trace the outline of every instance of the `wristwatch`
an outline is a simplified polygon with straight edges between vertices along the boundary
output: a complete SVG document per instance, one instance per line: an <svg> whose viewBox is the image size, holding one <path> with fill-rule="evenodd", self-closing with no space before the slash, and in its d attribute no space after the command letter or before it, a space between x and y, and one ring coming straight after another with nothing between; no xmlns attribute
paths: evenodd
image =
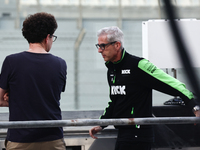
<svg viewBox="0 0 200 150"><path fill-rule="evenodd" d="M200 110L200 106L196 105L197 106L193 107L193 112Z"/></svg>

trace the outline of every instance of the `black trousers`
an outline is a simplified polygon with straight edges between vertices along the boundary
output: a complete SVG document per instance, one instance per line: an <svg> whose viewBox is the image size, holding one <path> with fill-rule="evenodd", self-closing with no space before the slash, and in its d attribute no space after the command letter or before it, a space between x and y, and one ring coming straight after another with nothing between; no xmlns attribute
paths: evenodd
<svg viewBox="0 0 200 150"><path fill-rule="evenodd" d="M117 141L115 146L115 150L151 150L151 142L137 142L133 141L135 142L131 141Z"/></svg>

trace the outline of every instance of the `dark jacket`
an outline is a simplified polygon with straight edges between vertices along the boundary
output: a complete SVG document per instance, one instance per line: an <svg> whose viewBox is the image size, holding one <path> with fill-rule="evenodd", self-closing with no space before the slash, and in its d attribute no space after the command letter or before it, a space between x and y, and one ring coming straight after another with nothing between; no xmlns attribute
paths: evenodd
<svg viewBox="0 0 200 150"><path fill-rule="evenodd" d="M105 62L108 69L107 74L108 83L110 87L110 97L111 101L109 102L109 106L106 108L104 113L101 117L101 119L110 118L133 118L152 117L152 90L154 89L161 92L174 96L179 96L183 99L186 104L190 106L190 108L194 107L196 104L192 99L194 98L193 93L186 89L184 84L179 81L158 68L146 59L138 57L131 55L124 50L123 49L121 60L115 63L109 62ZM137 139L141 136L146 136L149 138L153 137L152 127L148 125L138 126L140 125L132 126L116 126L116 128L121 129L131 129L136 135Z"/></svg>

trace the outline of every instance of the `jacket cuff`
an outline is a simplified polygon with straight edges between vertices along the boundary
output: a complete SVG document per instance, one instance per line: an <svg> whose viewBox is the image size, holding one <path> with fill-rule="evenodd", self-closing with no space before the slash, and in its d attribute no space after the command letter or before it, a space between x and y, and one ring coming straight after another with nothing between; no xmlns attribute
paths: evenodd
<svg viewBox="0 0 200 150"><path fill-rule="evenodd" d="M196 99L192 99L187 103L186 104L189 108L192 112L194 110L192 109L196 106L200 106L200 104Z"/></svg>

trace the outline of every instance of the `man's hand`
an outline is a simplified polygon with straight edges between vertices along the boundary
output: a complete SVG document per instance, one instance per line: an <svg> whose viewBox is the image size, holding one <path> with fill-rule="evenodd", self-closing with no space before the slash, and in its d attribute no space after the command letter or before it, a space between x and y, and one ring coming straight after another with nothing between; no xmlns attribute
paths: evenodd
<svg viewBox="0 0 200 150"><path fill-rule="evenodd" d="M196 111L194 111L194 113L196 117L200 117L200 110ZM196 124L197 123L193 124L196 125Z"/></svg>
<svg viewBox="0 0 200 150"><path fill-rule="evenodd" d="M94 127L91 129L89 131L90 136L94 139L97 139L97 137L93 135L99 132L100 131L102 131L102 128L99 126L95 126L97 127Z"/></svg>
<svg viewBox="0 0 200 150"><path fill-rule="evenodd" d="M9 98L8 93L7 91L1 88L0 89L0 107L8 107L9 105L9 101L8 103Z"/></svg>
<svg viewBox="0 0 200 150"><path fill-rule="evenodd" d="M194 113L196 117L200 117L200 110L196 111L194 111Z"/></svg>
<svg viewBox="0 0 200 150"><path fill-rule="evenodd" d="M10 93L6 92L3 97L3 98L5 101L9 101L9 94Z"/></svg>

